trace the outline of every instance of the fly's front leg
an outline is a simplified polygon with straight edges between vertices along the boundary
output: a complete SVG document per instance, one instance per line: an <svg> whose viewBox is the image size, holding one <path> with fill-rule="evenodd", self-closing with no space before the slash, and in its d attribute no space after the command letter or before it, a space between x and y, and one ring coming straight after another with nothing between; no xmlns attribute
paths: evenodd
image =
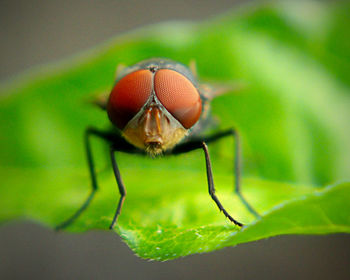
<svg viewBox="0 0 350 280"><path fill-rule="evenodd" d="M260 218L260 216L244 197L241 192L241 152L240 137L238 131L232 128L227 130L226 130L205 138L204 139L205 142L208 143L216 141L220 139L228 136L232 136L234 139L234 165L233 169L234 177L234 190L235 192L246 207L256 218Z"/></svg>
<svg viewBox="0 0 350 280"><path fill-rule="evenodd" d="M90 142L90 136L93 135L102 138L106 140L105 134L93 128L87 128L84 134L84 143L88 166L91 180L91 191L89 195L85 201L81 206L73 215L63 222L56 226L56 230L60 230L65 228L75 221L89 205L91 202L98 188L95 169Z"/></svg>
<svg viewBox="0 0 350 280"><path fill-rule="evenodd" d="M233 129L229 129L217 133L207 137L201 138L194 138L190 140L175 147L171 153L174 154L179 154L191 151L196 149L203 148L203 143L209 144L216 141L220 140L222 138L230 136L234 138L234 165L233 169L234 177L234 190L242 202L246 207L256 218L260 218L260 216L248 202L242 194L241 191L241 153L240 138L237 130ZM217 202L217 197L215 200L213 196L212 197L217 204L220 210L222 209ZM209 166L211 171L211 165L207 166L207 173ZM212 177L212 173L210 176Z"/></svg>
<svg viewBox="0 0 350 280"><path fill-rule="evenodd" d="M208 187L209 193L211 197L214 201L220 210L230 221L237 225L241 227L244 225L233 218L232 218L222 205L215 193L215 186L214 186L212 170L211 163L207 146L205 142L202 142L202 147L205 154L206 168L208 184Z"/></svg>
<svg viewBox="0 0 350 280"><path fill-rule="evenodd" d="M121 177L117 164L115 156L115 152L116 150L113 145L110 148L110 153L112 164L113 169L116 180L119 190L121 196L119 200L118 206L111 224L109 228L112 229L113 229L116 223L121 211L122 206L124 202L126 194L126 191L123 183Z"/></svg>
<svg viewBox="0 0 350 280"><path fill-rule="evenodd" d="M117 218L119 214L126 194L116 162L114 154L115 151L121 151L132 154L143 154L143 152L137 149L130 144L117 133L112 131L103 131L93 128L87 128L84 135L84 140L85 148L87 159L88 167L91 179L91 185L92 189L88 197L79 209L69 218L65 221L58 225L56 228L58 230L65 228L75 221L86 209L90 204L98 188L97 180L90 142L90 136L94 135L95 136L111 144L111 152L112 164L114 172L119 188L121 196L117 210L112 223L110 227L111 229L115 225Z"/></svg>
<svg viewBox="0 0 350 280"><path fill-rule="evenodd" d="M173 149L172 154L180 154L198 149L202 148L205 154L206 169L208 185L208 190L211 197L214 201L221 212L232 222L237 225L241 227L243 226L243 224L234 219L226 210L221 203L215 193L215 188L213 178L211 163L207 146L205 142L201 140L197 139L198 140L194 139L192 141L186 142L177 146ZM211 141L214 141L214 139L218 139L223 136L216 135L211 136Z"/></svg>

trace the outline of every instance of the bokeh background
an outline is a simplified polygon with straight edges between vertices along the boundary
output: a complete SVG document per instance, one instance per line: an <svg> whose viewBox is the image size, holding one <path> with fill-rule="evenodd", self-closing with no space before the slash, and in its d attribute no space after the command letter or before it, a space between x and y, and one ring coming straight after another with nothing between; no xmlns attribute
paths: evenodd
<svg viewBox="0 0 350 280"><path fill-rule="evenodd" d="M105 231L80 234L56 233L49 229L27 222L14 222L0 228L0 279L165 279L337 279L350 279L350 238L346 235L314 236L282 236L238 246L207 254L190 256L185 258L163 263L145 261L133 255L132 251L115 234ZM44 1L2 0L0 6L1 65L0 72L0 79L5 80L34 66L64 58L91 47L121 33L149 24L167 20L204 20L242 4L251 1L206 0L168 1L129 1L125 0L115 1L102 0L98 1Z"/></svg>

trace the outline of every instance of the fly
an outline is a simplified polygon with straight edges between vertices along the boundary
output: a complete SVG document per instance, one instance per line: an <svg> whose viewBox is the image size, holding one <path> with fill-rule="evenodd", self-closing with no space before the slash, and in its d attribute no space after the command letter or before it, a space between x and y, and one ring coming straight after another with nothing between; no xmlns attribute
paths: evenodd
<svg viewBox="0 0 350 280"><path fill-rule="evenodd" d="M209 136L201 137L199 133L210 123L209 110L209 102L220 92L210 87L198 83L196 77L196 71L193 63L189 68L180 63L166 59L155 58L146 60L129 67L118 67L116 81L107 101L98 102L99 106L107 111L110 122L118 129L105 131L90 127L85 130L84 141L92 188L91 193L83 204L69 219L58 225L57 229L65 228L81 215L91 202L98 188L96 175L90 142L90 137L95 136L108 142L110 146L110 154L112 166L121 197L111 224L110 229L114 227L120 214L126 195L126 191L115 157L115 152L119 151L132 154L141 154L155 157L161 154L165 156L170 155L178 155L198 149L202 149L205 156L206 169L209 193L219 209L228 219L236 225L242 227L243 225L229 214L216 196L210 158L207 145L225 137L234 137L235 141L234 168L235 177L234 188L236 193L251 213L257 217L259 216L242 195L240 190L241 156L239 133L233 128L215 133Z"/></svg>

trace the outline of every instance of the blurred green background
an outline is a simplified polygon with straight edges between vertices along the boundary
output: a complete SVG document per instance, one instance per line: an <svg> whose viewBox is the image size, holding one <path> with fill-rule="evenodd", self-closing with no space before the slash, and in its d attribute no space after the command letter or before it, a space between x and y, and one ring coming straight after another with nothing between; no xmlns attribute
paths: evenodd
<svg viewBox="0 0 350 280"><path fill-rule="evenodd" d="M346 35L349 25L347 5L339 5L303 1L302 5L273 4L257 5L250 3L250 15L240 17L241 7L235 11L237 17L234 21L209 25L196 32L187 27L173 24L174 32L172 37L167 36L168 29L157 32L164 35L144 44L144 53L152 56L162 53L184 62L196 57L201 76L207 79L237 79L249 82L247 91L234 97L236 109L226 114L220 102L214 105L214 111L219 112L242 128L245 141L245 174L276 180L311 184L320 186L340 180L349 179L349 97L349 39ZM74 3L53 4L49 5L43 2L23 3L5 3L2 10L5 29L3 37L8 39L2 47L2 77L9 77L29 66L66 56L133 27L168 19L204 19L235 5L231 1L213 2L199 1L170 3L166 1L140 2L107 1L84 3L78 1ZM232 279L232 263L236 263L235 271L240 271L245 278L257 276L269 278L277 271L265 267L283 266L279 273L295 278L299 275L315 277L316 266L319 280L336 272L341 277L346 277L348 256L349 238L286 237L243 246L249 251L232 249L206 256L195 256L166 265L152 264L148 267L140 261L133 258L127 250L121 254L105 253L106 245L124 247L108 240L108 233L96 234L88 246L94 253L104 255L107 263L116 263L115 267L106 269L103 278L107 278L121 270L124 274L143 275L147 272L150 279L161 278L157 268L169 277L180 278L174 271L183 270L184 278L196 277L206 279L211 270L200 273L203 269L200 264L197 272L187 272L194 263L208 261L206 266L218 259L225 260L216 264L215 269L223 272L221 279ZM21 101L22 118L28 120L29 144L46 142L48 147L38 146L33 156L29 153L30 149L21 144L25 158L14 158L15 145L3 151L1 161L9 165L38 166L50 164L57 166L73 166L84 163L80 150L74 148L75 140L62 138L49 141L40 141L36 138L45 135L50 127L42 113L41 102L48 104L51 96L33 92L44 98L32 104L30 99ZM64 268L65 273L79 275L83 265L85 278L103 271L102 267L88 269L75 256L80 247L74 247L61 252L62 257L57 256L58 239L43 246L35 245L31 250L41 252L29 267L23 250L28 244L28 240L15 235L27 230L28 225L18 224L2 230L5 251L0 267L4 277L21 277L20 271L15 271L15 267L21 266L30 271L37 279L41 271L38 265L48 254L54 262L47 263L45 272L52 278L64 278L55 269ZM100 60L109 61L110 65L107 75L85 65L90 83L86 84L88 90L102 90L101 85L107 85L113 75L114 65L122 59L114 56L115 49ZM131 42L123 53L123 62L130 63L136 62L143 57L138 52L140 46ZM241 255L265 255L268 246L276 246L280 242L286 246L283 250L277 250L270 258L263 257L243 262ZM34 235L24 235L40 243L41 238L54 239L53 234L29 224ZM84 120L70 119L72 134L80 135L80 130L72 131ZM316 246L301 253L291 250L305 246L305 241ZM71 91L81 83L73 79L75 73L67 73L73 77L69 86ZM2 137L14 142L22 139L11 139L11 125L8 133L4 133ZM129 263L122 266L117 262L125 255L129 257ZM54 108L67 108L67 104L57 102L55 98ZM79 255L87 264L96 261L84 255ZM192 50L198 50L197 54L185 51L193 39ZM61 237L63 245L77 237ZM86 109L85 115L99 120L100 116L95 117ZM309 255L300 266L300 256ZM139 271L127 269L139 264ZM337 256L337 261L329 261L330 255ZM215 49L208 42L218 41ZM224 29L236 30L233 36ZM69 108L74 116L74 102ZM327 253L313 254L316 249ZM241 267L249 267L253 272L248 272ZM341 242L343 247L332 246ZM281 114L276 119L276 114L280 109ZM328 266L322 265L326 258ZM101 243L101 252L96 248ZM67 266L67 257L72 262ZM53 109L48 107L45 114ZM8 124L17 120L9 119Z"/></svg>

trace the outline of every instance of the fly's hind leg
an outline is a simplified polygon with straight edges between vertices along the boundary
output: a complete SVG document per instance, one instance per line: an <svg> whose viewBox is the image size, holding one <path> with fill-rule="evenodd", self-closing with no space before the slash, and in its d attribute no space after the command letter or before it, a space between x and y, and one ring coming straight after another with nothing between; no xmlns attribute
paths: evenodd
<svg viewBox="0 0 350 280"><path fill-rule="evenodd" d="M234 162L234 175L235 173L234 180L234 190L246 207L256 218L260 218L260 216L257 212L250 204L245 198L241 192L241 165L242 167L241 160L241 152L240 137L237 131L237 130L233 129L233 128L226 131L229 132L228 137L229 135L233 136L235 142L235 146L234 151L235 149Z"/></svg>

